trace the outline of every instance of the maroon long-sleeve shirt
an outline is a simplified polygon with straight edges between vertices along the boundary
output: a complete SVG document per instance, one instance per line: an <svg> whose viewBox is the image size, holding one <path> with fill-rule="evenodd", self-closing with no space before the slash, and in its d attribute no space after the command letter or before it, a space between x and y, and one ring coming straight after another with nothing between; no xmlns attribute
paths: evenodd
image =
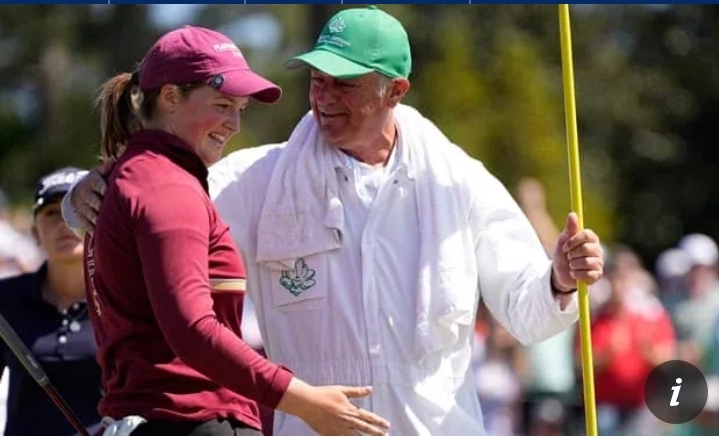
<svg viewBox="0 0 719 437"><path fill-rule="evenodd" d="M135 133L111 174L94 235L86 239L85 261L91 317L98 345L98 360L103 372L104 397L99 406L100 413L116 418L135 413L149 419L204 420L232 417L259 430L260 424L257 401L274 409L286 390L292 375L290 371L263 358L240 339L245 272L241 259L233 244L228 228L220 219L207 193L207 169L185 142L170 134L152 129Z"/></svg>

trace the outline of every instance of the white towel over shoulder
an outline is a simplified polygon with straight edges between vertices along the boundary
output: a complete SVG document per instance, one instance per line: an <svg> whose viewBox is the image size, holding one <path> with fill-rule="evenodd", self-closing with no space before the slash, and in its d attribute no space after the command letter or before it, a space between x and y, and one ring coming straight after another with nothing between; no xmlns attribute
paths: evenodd
<svg viewBox="0 0 719 437"><path fill-rule="evenodd" d="M344 224L344 214L338 194L338 186L330 150L319 134L319 129L311 111L304 116L291 135L285 148L279 158L272 175L258 225L258 238L256 262L270 264L286 262L288 266L293 264L295 259L314 254L340 248L340 233Z"/></svg>
<svg viewBox="0 0 719 437"><path fill-rule="evenodd" d="M468 290L477 290L477 270L473 238L468 222L469 213L467 175L470 170L470 160L461 148L451 143L437 127L413 108L401 104L395 111L395 116L401 131L402 147L406 147L409 154L410 168L409 175L416 180L416 192L421 233L417 306L416 310L417 320L415 345L421 359L457 341L459 325L470 325L474 324L477 293L469 293ZM458 163L464 163L462 168L451 167ZM457 155L463 155L461 159L457 159Z"/></svg>

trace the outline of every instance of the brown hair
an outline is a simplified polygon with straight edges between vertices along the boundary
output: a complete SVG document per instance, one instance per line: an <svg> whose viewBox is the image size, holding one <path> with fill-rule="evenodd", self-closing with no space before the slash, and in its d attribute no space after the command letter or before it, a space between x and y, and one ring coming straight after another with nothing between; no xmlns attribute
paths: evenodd
<svg viewBox="0 0 719 437"><path fill-rule="evenodd" d="M130 136L136 131L142 129L144 121L150 120L154 116L155 104L160 92L161 88L145 91L140 90L138 72L133 73L122 73L111 78L102 85L96 104L101 112L101 155L103 159L116 158L121 155ZM178 89L183 97L187 97L191 91L203 85L202 81L190 84L178 85Z"/></svg>

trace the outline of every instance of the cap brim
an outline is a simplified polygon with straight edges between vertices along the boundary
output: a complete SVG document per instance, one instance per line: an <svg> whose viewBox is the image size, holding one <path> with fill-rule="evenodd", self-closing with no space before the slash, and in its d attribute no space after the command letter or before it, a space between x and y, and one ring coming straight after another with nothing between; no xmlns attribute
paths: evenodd
<svg viewBox="0 0 719 437"><path fill-rule="evenodd" d="M222 84L218 89L222 93L237 97L251 97L263 103L271 104L277 102L283 93L280 87L254 72L246 69L226 72L222 74L224 80Z"/></svg>
<svg viewBox="0 0 719 437"><path fill-rule="evenodd" d="M69 190L70 186L64 188L59 188L51 190L38 199L36 199L33 205L33 211L35 213L44 207L56 201L62 200L62 199Z"/></svg>
<svg viewBox="0 0 719 437"><path fill-rule="evenodd" d="M327 75L340 79L351 79L366 75L375 70L363 66L329 51L323 50L316 50L294 57L284 64L289 69L296 69L309 66L318 70Z"/></svg>

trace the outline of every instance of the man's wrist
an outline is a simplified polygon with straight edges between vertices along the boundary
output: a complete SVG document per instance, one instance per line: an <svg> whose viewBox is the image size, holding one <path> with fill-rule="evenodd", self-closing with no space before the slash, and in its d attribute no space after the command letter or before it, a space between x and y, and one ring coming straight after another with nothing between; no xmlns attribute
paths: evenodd
<svg viewBox="0 0 719 437"><path fill-rule="evenodd" d="M571 287L563 287L558 284L555 278L555 272L553 268L552 271L550 281L551 290L553 294L569 294L573 293L577 291L576 285Z"/></svg>

